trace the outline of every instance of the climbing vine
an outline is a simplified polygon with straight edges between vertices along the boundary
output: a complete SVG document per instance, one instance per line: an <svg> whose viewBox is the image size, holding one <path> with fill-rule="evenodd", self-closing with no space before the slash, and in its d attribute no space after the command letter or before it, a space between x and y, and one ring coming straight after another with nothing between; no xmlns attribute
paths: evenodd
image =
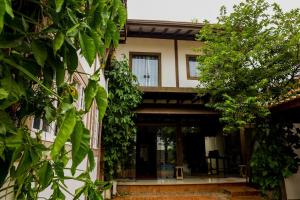
<svg viewBox="0 0 300 200"><path fill-rule="evenodd" d="M116 177L118 169L123 159L127 158L130 153L130 148L133 143L136 132L136 127L134 121L135 115L133 111L142 100L142 94L138 87L137 80L130 70L128 65L128 61L125 59L121 61L114 60L110 69L106 71L106 76L109 80L108 91L109 89L108 100L108 107L103 121L104 133L104 146L105 152L104 156L105 166L105 173L106 179L110 180Z"/></svg>

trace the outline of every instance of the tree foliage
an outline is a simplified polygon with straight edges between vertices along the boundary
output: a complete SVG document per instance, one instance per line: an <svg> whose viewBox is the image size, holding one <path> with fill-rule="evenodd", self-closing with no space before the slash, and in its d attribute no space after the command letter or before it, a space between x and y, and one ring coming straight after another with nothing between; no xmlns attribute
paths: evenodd
<svg viewBox="0 0 300 200"><path fill-rule="evenodd" d="M9 193L13 193L16 199L37 199L39 193L48 187L52 188L53 193L50 199L65 199L63 191L69 193L63 180L72 179L83 182L83 186L77 189L74 199L79 198L83 193L89 199L102 199L100 191L107 186L99 181L92 181L89 175L95 164L94 157L90 145L90 132L85 126L82 119L85 114L89 112L92 103L95 99L99 110L100 121L104 114L107 104L107 96L103 87L99 84L100 70L98 70L90 77L85 92L85 109L76 108L75 103L78 98L78 92L71 81L72 73L77 73L78 59L77 52L80 51L90 66L94 63L96 56L101 60L99 65L104 66L107 58L107 49L118 44L119 38L119 31L123 26L126 20L126 11L121 0L37 0L0 0L0 189L5 183L11 189ZM58 128L58 132L53 145L49 146L44 144L41 138L42 131L34 132L25 125L30 117L40 118L44 120L46 124L55 123ZM75 177L76 167L87 157L89 161L89 168ZM65 167L72 157L71 172L73 176L67 177ZM68 140L72 143L72 154L66 151L65 145ZM2 188L1 192L8 188Z"/></svg>
<svg viewBox="0 0 300 200"><path fill-rule="evenodd" d="M108 102L108 109L106 110L106 114L103 121L104 135L104 144L105 152L104 156L105 166L105 171L106 179L109 180L116 177L117 169L121 162L128 154L136 133L136 127L134 121L135 114L132 109L136 108L142 99L142 94L138 87L137 79L132 73L129 68L128 61L125 59L121 61L114 60L112 63L111 69L106 71L106 76L109 80L108 91L109 89Z"/></svg>
<svg viewBox="0 0 300 200"><path fill-rule="evenodd" d="M221 8L220 16L216 24L206 23L196 38L203 42L200 49L199 64L200 83L201 91L211 96L209 105L220 111L225 133L230 133L238 130L248 124L254 124L258 136L252 161L253 170L258 170L254 173L256 181L265 189L272 189L279 185L279 177L286 177L298 163L291 145L287 145L286 138L289 128L283 128L288 125L270 119L271 115L269 109L270 104L279 100L291 90L300 86L295 78L299 74L300 66L300 9L295 9L284 13L276 3L271 5L264 0L247 0L233 7L233 13L227 14L225 6ZM281 154L280 162L284 160L281 165L272 168L272 155L278 155L272 145L280 149L286 147L290 149ZM258 159L270 155L263 164L258 164ZM257 168L268 168L262 174ZM299 135L292 140L297 143L299 139Z"/></svg>

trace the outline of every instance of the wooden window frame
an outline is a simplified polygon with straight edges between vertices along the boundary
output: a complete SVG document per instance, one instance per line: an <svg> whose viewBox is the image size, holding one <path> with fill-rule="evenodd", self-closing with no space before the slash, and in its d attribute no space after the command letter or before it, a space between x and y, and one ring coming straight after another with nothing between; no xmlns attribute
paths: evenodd
<svg viewBox="0 0 300 200"><path fill-rule="evenodd" d="M143 56L157 56L158 58L158 85L156 86L140 86L143 88L158 88L162 87L162 82L161 61L161 53L157 52L129 52L129 65L131 72L132 70L132 57L136 55Z"/></svg>
<svg viewBox="0 0 300 200"><path fill-rule="evenodd" d="M198 58L196 57L199 55L195 55L187 54L186 57L186 65L187 79L190 80L198 80L199 77L197 76L198 77L190 76L190 71L189 58L194 57Z"/></svg>

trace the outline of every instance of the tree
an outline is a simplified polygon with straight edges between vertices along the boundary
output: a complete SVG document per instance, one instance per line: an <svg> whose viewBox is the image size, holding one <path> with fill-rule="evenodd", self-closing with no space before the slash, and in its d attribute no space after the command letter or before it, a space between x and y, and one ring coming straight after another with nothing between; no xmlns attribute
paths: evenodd
<svg viewBox="0 0 300 200"><path fill-rule="evenodd" d="M202 54L198 57L201 93L209 95L210 99L209 105L221 112L220 120L224 125L224 132L229 133L237 131L247 125L253 125L256 133L256 142L252 162L253 180L259 184L265 190L272 190L278 187L283 178L291 174L298 166L298 158L293 149L299 145L299 133L295 133L292 141L288 136L293 125L273 119L268 108L270 104L279 100L291 90L300 86L295 78L300 73L300 9L295 9L284 13L276 3L271 5L264 0L247 0L235 6L231 14L227 14L225 6L221 8L220 16L216 24L209 24L207 21L196 38L204 43L199 50ZM277 154L279 149L285 149L284 153ZM258 158L263 159L260 163Z"/></svg>
<svg viewBox="0 0 300 200"><path fill-rule="evenodd" d="M104 156L105 166L105 177L108 181L116 177L118 168L122 163L122 161L126 161L133 153L131 152L136 132L136 127L134 121L135 114L132 109L136 108L142 99L142 94L138 87L137 79L131 72L128 64L128 60L125 59L120 61L113 60L111 68L106 71L106 76L109 80L108 89L109 92L108 97L108 107L103 122L104 135L103 138L103 143L105 150Z"/></svg>
<svg viewBox="0 0 300 200"><path fill-rule="evenodd" d="M105 65L109 48L118 44L119 38L119 31L123 26L126 20L126 11L121 0L67 0L43 0L39 1L31 0L0 0L0 185L1 191L9 190L0 199L13 192L15 199L38 199L38 193L51 186L53 193L50 199L64 199L65 197L62 191L68 192L64 180L73 179L84 183L82 187L77 189L74 199L79 198L83 193L89 199L102 199L101 191L106 185L98 181L92 181L89 175L95 164L94 157L89 145L90 141L90 134L82 120L83 115L89 111L94 100L96 101L99 111L100 120L103 118L107 104L107 97L105 89L99 83L100 75L100 69L90 76L85 91L85 108L78 111L74 105L78 97L78 93L73 84L68 81L73 73L79 73L77 69L78 63L77 52L84 56L90 66L93 64L97 54L100 60L101 69ZM57 124L58 130L56 138L53 145L47 146L42 142L40 136L41 132L33 132L25 125L29 117L41 118L49 124L53 122ZM89 164L88 170L75 177L76 167L88 156ZM71 178L65 174L65 166L72 157ZM66 152L65 144L69 140L72 144L72 152Z"/></svg>

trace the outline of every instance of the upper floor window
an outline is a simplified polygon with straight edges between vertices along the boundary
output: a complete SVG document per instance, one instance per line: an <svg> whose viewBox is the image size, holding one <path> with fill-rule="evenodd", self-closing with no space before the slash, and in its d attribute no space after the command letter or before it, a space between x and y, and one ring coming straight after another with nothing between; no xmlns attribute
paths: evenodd
<svg viewBox="0 0 300 200"><path fill-rule="evenodd" d="M158 53L131 53L130 55L130 59L132 71L133 73L137 78L140 86L155 87L161 86L160 85L160 54Z"/></svg>
<svg viewBox="0 0 300 200"><path fill-rule="evenodd" d="M199 76L197 66L198 68L197 57L196 55L188 55L186 56L187 68L187 78L190 79L198 79Z"/></svg>

